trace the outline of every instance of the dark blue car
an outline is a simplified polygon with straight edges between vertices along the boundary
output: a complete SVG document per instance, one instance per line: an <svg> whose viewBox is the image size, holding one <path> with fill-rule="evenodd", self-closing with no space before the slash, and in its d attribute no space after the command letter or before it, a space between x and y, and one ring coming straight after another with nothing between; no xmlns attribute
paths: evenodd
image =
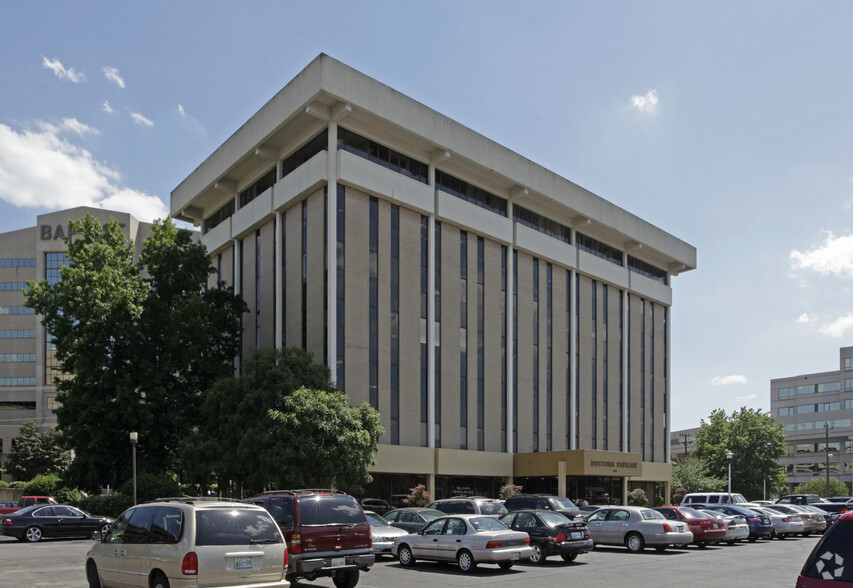
<svg viewBox="0 0 853 588"><path fill-rule="evenodd" d="M761 514L746 507L724 504L717 504L698 507L700 506L691 505L691 507L715 511L727 515L742 515L746 520L749 530L748 541L753 542L760 538L770 538L772 535L772 523L770 519L767 515Z"/></svg>

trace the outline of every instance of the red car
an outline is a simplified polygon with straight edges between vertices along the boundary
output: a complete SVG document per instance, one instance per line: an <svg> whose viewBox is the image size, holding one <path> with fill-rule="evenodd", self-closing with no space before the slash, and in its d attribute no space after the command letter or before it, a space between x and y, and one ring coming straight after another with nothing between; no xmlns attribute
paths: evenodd
<svg viewBox="0 0 853 588"><path fill-rule="evenodd" d="M842 586L849 587L853 581L853 551L853 512L842 514L834 524L828 528L823 536L813 549L801 571L796 583L796 588L818 588L834 586Z"/></svg>
<svg viewBox="0 0 853 588"><path fill-rule="evenodd" d="M678 520L686 523L694 538L692 544L696 545L700 548L704 548L710 543L715 543L721 541L726 536L726 529L725 524L722 520L707 516L690 507L677 507L656 507L655 510L657 510L666 518L670 520Z"/></svg>

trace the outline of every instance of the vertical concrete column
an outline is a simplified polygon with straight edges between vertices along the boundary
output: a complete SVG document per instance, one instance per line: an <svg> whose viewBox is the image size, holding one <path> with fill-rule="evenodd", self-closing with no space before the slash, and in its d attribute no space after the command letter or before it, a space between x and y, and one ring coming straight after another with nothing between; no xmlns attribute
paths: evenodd
<svg viewBox="0 0 853 588"><path fill-rule="evenodd" d="M571 351L570 355L571 375L569 384L570 392L570 399L569 416L571 427L570 450L577 450L578 427L577 410L577 377L578 363L577 359L578 325L577 291L577 271L572 268L570 278L570 288L569 292L570 300L571 325L570 334L570 345Z"/></svg>
<svg viewBox="0 0 853 588"><path fill-rule="evenodd" d="M566 460L559 460L557 466L558 496L563 498L567 498L566 491Z"/></svg>
<svg viewBox="0 0 853 588"><path fill-rule="evenodd" d="M283 229L284 215L280 212L275 212L274 254L275 264L274 270L275 278L275 288L274 299L276 323L274 327L274 346L279 349L283 347L283 316L284 318L282 288L284 279L282 269L282 257Z"/></svg>
<svg viewBox="0 0 853 588"><path fill-rule="evenodd" d="M621 343L623 360L622 367L622 387L621 391L622 413L622 422L619 424L622 428L622 436L624 444L620 451L626 452L630 450L630 441L628 429L629 415L628 403L629 383L628 355L629 351L629 295L627 289L623 289L621 295L623 299L622 310L622 322L623 326ZM669 414L667 406L667 415Z"/></svg>
<svg viewBox="0 0 853 588"><path fill-rule="evenodd" d="M338 123L331 119L328 123L326 207L326 250L327 258L326 265L327 287L326 296L328 302L327 306L326 329L327 351L326 364L334 377L336 376L337 342L337 307L336 300L337 290L336 286L337 278L337 184L338 177L337 162L337 131Z"/></svg>
<svg viewBox="0 0 853 588"><path fill-rule="evenodd" d="M513 430L514 413L513 394L513 383L515 378L513 359L514 323L513 317L516 311L513 305L513 289L515 270L513 253L515 249L516 235L516 223L513 221L513 240L507 248L506 297L506 355L505 359L506 365L506 374L507 404L506 417L507 453L511 454L515 453ZM507 215L509 219L514 219L513 204L511 198L507 204Z"/></svg>
<svg viewBox="0 0 853 588"><path fill-rule="evenodd" d="M431 161L428 168L428 185L434 189L434 198L433 209L428 218L427 239L428 258L427 279L427 387L428 392L427 413L427 447L436 448L435 421L436 408L435 403L435 266L435 212L437 208L438 193L435 189L435 164ZM435 477L434 472L430 474L429 483L430 491L433 492L435 487Z"/></svg>
<svg viewBox="0 0 853 588"><path fill-rule="evenodd" d="M671 311L670 307L664 307L665 317L665 337L666 341L665 350L665 371L666 375L665 382L665 394L666 400L664 409L665 411L665 425L666 429L665 440L666 463L671 463L671 351ZM669 493L669 488L667 488L667 496L671 496ZM666 485L669 486L669 481Z"/></svg>

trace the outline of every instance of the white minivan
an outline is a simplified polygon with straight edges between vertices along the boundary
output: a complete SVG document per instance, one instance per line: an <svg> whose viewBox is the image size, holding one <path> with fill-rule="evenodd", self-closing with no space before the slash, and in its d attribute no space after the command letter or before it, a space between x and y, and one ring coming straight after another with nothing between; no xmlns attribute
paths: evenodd
<svg viewBox="0 0 853 588"><path fill-rule="evenodd" d="M708 492L704 493L689 493L685 495L680 506L706 505L729 504L735 505L748 503L744 496L738 493L716 492Z"/></svg>

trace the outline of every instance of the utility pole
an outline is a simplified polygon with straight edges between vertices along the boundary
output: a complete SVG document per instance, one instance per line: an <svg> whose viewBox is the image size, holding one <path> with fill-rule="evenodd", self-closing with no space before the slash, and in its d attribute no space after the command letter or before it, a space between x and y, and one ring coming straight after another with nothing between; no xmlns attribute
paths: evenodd
<svg viewBox="0 0 853 588"><path fill-rule="evenodd" d="M684 446L685 454L685 458L689 457L688 448L688 438L689 438L688 434L684 433L681 434L681 435Z"/></svg>

